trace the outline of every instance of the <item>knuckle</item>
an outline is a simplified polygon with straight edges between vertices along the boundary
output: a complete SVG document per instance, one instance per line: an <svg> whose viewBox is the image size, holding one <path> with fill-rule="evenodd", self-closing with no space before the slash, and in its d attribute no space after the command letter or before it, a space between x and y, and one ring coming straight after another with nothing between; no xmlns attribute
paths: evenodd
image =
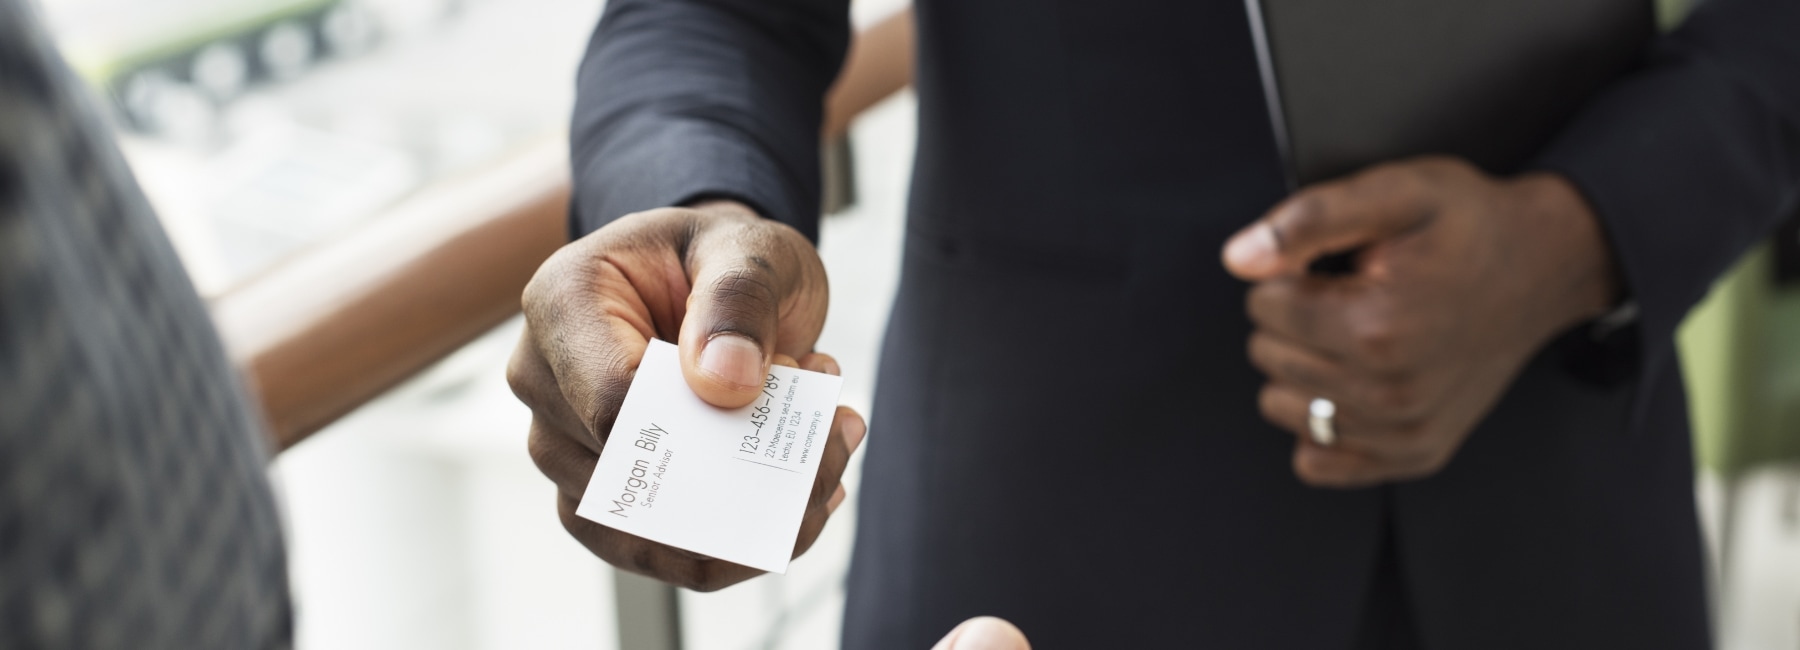
<svg viewBox="0 0 1800 650"><path fill-rule="evenodd" d="M1422 392L1415 381L1403 378L1373 383L1371 387L1372 397L1370 401L1386 415L1403 419L1410 419L1420 408L1422 400Z"/></svg>
<svg viewBox="0 0 1800 650"><path fill-rule="evenodd" d="M1275 343L1266 336L1259 333L1253 336L1249 344L1249 355L1252 366L1256 368L1272 379L1286 380L1293 383L1307 384L1317 374L1303 361L1292 354L1284 351Z"/></svg>
<svg viewBox="0 0 1800 650"><path fill-rule="evenodd" d="M541 359L536 356L538 352L532 347L527 333L527 337L509 358L505 372L507 382L515 397L528 406L533 407L540 406L543 401L540 396L546 389L546 384L554 384L553 377L546 377Z"/></svg>
<svg viewBox="0 0 1800 650"><path fill-rule="evenodd" d="M541 468L549 457L549 453L542 429L534 426L528 435L527 442L527 451L530 458Z"/></svg>
<svg viewBox="0 0 1800 650"><path fill-rule="evenodd" d="M636 360L631 354L631 348L614 341L586 342L563 340L547 342L552 346L560 346L556 354L567 359L575 359L592 372L578 372L559 378L552 375L546 379L555 385L541 387L544 400L560 400L587 431L583 432L597 442L604 443L635 373L634 368Z"/></svg>
<svg viewBox="0 0 1800 650"><path fill-rule="evenodd" d="M1485 177L1486 173L1466 160L1458 157L1442 155L1430 155L1413 160L1408 166L1411 180L1410 190L1422 196L1436 193L1440 189L1450 186L1462 186Z"/></svg>
<svg viewBox="0 0 1800 650"><path fill-rule="evenodd" d="M1478 169L1466 160L1459 157L1440 154L1432 154L1418 158L1416 168L1421 176L1438 178L1460 176L1468 176L1480 173Z"/></svg>
<svg viewBox="0 0 1800 650"><path fill-rule="evenodd" d="M1417 422L1408 422L1392 427L1389 431L1389 436L1393 442L1389 445L1396 451L1397 455L1408 458L1417 458L1422 457L1431 439L1429 431L1423 423Z"/></svg>
<svg viewBox="0 0 1800 650"><path fill-rule="evenodd" d="M1311 239L1326 226L1329 215L1329 189L1321 189L1303 193L1293 199L1293 208L1281 212L1281 217L1271 221L1270 225L1276 237L1278 245L1284 245L1289 242Z"/></svg>
<svg viewBox="0 0 1800 650"><path fill-rule="evenodd" d="M1321 460L1316 456L1303 456L1295 463L1294 470L1296 475L1304 484L1315 487L1333 487L1342 483L1343 479L1343 472L1337 463Z"/></svg>
<svg viewBox="0 0 1800 650"><path fill-rule="evenodd" d="M547 429L542 423L536 423L532 427L527 439L527 453L540 472L561 488L579 488L579 485L564 485L564 481L575 480L575 476L580 474L579 467L581 456L592 454L585 447L560 437L560 433Z"/></svg>
<svg viewBox="0 0 1800 650"><path fill-rule="evenodd" d="M524 400L527 396L520 393L520 389L534 383L534 374L519 353L515 353L508 361L505 371L506 380L517 396Z"/></svg>
<svg viewBox="0 0 1800 650"><path fill-rule="evenodd" d="M1267 374L1270 361L1270 346L1261 332L1254 332L1246 343L1247 357L1253 366Z"/></svg>
<svg viewBox="0 0 1800 650"><path fill-rule="evenodd" d="M528 321L533 320L549 295L553 294L551 286L558 283L553 277L556 273L552 266L555 262L556 256L554 255L539 268L528 281L520 296L521 304L521 310Z"/></svg>
<svg viewBox="0 0 1800 650"><path fill-rule="evenodd" d="M1279 300L1276 289L1274 284L1265 282L1254 285L1247 293L1245 299L1245 310L1252 323L1261 326L1267 326Z"/></svg>
<svg viewBox="0 0 1800 650"><path fill-rule="evenodd" d="M543 473L548 476L552 474L551 469L556 459L555 446L546 433L541 427L533 426L528 436L527 443L528 454L536 467Z"/></svg>
<svg viewBox="0 0 1800 650"><path fill-rule="evenodd" d="M1275 375L1292 383L1304 386L1316 386L1321 384L1320 378L1314 368L1304 361L1290 357L1276 361L1274 365Z"/></svg>
<svg viewBox="0 0 1800 650"><path fill-rule="evenodd" d="M1456 449L1456 445L1443 444L1431 446L1425 450L1418 464L1419 468L1428 474L1434 474L1446 467L1453 459Z"/></svg>
<svg viewBox="0 0 1800 650"><path fill-rule="evenodd" d="M1280 398L1277 390L1270 386L1266 386L1260 391L1258 402L1259 410L1263 418L1270 423L1279 425L1284 421L1280 409Z"/></svg>
<svg viewBox="0 0 1800 650"><path fill-rule="evenodd" d="M701 580L682 582L679 586L698 593L710 593L718 591L728 585Z"/></svg>
<svg viewBox="0 0 1800 650"><path fill-rule="evenodd" d="M715 592L725 587L730 586L731 582L724 579L717 571L712 570L716 563L708 562L694 562L695 567L693 571L689 572L688 577L683 586L696 592L707 593Z"/></svg>
<svg viewBox="0 0 1800 650"><path fill-rule="evenodd" d="M1409 467L1424 466L1443 460L1442 456L1446 450L1431 427L1423 422L1394 426L1390 432L1390 457L1398 464Z"/></svg>
<svg viewBox="0 0 1800 650"><path fill-rule="evenodd" d="M566 288L576 275L582 259L590 253L576 243L561 248L544 261L534 273L520 294L521 308L528 321L559 305Z"/></svg>
<svg viewBox="0 0 1800 650"><path fill-rule="evenodd" d="M687 573L678 566L671 567L667 563L659 562L659 552L654 544L633 535L607 532L608 539L598 541L600 550L597 554L605 561L622 570L679 586L687 586Z"/></svg>
<svg viewBox="0 0 1800 650"><path fill-rule="evenodd" d="M1378 196L1410 191L1412 179L1418 174L1417 165L1406 161L1381 164L1371 168L1366 172L1355 177L1349 186L1359 196Z"/></svg>
<svg viewBox="0 0 1800 650"><path fill-rule="evenodd" d="M1370 485L1381 480L1384 475L1383 468L1364 454L1341 451L1320 451L1315 453L1297 455L1294 464L1294 473L1304 483L1315 488L1350 489Z"/></svg>
<svg viewBox="0 0 1800 650"><path fill-rule="evenodd" d="M1284 279L1260 283L1253 292L1250 316L1253 323L1259 327L1292 338L1311 340L1320 328L1326 324L1331 316L1330 304L1322 299L1321 294L1311 291L1292 280Z"/></svg>
<svg viewBox="0 0 1800 650"><path fill-rule="evenodd" d="M1407 462L1402 464L1396 474L1397 479L1407 480L1420 479L1435 475L1443 470L1448 464L1453 455L1447 450L1432 449L1422 450Z"/></svg>
<svg viewBox="0 0 1800 650"><path fill-rule="evenodd" d="M1418 196L1427 193L1446 171L1436 164L1428 163L1420 165L1409 165L1402 168L1402 172L1394 175L1395 190L1411 196Z"/></svg>
<svg viewBox="0 0 1800 650"><path fill-rule="evenodd" d="M1389 365L1395 360L1397 349L1397 338L1389 327L1378 326L1369 326L1358 329L1355 333L1354 342L1357 350L1363 357L1380 365Z"/></svg>
<svg viewBox="0 0 1800 650"><path fill-rule="evenodd" d="M1360 358L1376 368L1384 369L1398 367L1404 358L1402 346L1403 338L1397 328L1384 318L1367 318L1353 322L1351 329L1351 342L1354 350Z"/></svg>
<svg viewBox="0 0 1800 650"><path fill-rule="evenodd" d="M526 360L521 358L521 353L515 353L508 361L505 371L505 378L514 395L522 402L528 405L533 404L537 379L534 369Z"/></svg>
<svg viewBox="0 0 1800 650"><path fill-rule="evenodd" d="M699 592L709 592L718 589L704 580L697 560L683 558L672 561L673 567L665 564L662 571L647 574L677 587Z"/></svg>
<svg viewBox="0 0 1800 650"><path fill-rule="evenodd" d="M767 259L759 256L750 256L744 264L720 274L710 285L708 293L715 303L721 322L732 323L762 319L771 314L779 299L780 292L774 283L774 274L769 272Z"/></svg>
<svg viewBox="0 0 1800 650"><path fill-rule="evenodd" d="M594 380L595 384L589 394L589 401L584 411L590 414L585 420L591 434L603 445L609 439L609 435L634 375L630 370L622 368L616 371L600 373Z"/></svg>
<svg viewBox="0 0 1800 650"><path fill-rule="evenodd" d="M587 547L599 557L611 563L612 561L597 547L588 531L584 528L583 524L587 523L574 513L575 507L568 502L572 499L558 491L558 510L559 520L566 532L573 538Z"/></svg>

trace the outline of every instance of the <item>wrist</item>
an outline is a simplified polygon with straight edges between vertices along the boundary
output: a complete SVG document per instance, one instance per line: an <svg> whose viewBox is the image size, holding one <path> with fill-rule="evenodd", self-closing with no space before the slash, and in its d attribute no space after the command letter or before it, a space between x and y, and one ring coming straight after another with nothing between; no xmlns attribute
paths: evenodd
<svg viewBox="0 0 1800 650"><path fill-rule="evenodd" d="M708 198L690 203L685 207L710 217L755 221L763 218L755 210L740 201L722 198Z"/></svg>
<svg viewBox="0 0 1800 650"><path fill-rule="evenodd" d="M1575 325L1601 317L1614 310L1622 300L1622 280L1610 246L1597 214L1576 187L1563 175L1551 173L1530 173L1513 180L1522 198L1521 214L1526 224L1525 234L1533 240L1525 244L1538 248L1539 271L1532 285L1541 291L1551 336Z"/></svg>

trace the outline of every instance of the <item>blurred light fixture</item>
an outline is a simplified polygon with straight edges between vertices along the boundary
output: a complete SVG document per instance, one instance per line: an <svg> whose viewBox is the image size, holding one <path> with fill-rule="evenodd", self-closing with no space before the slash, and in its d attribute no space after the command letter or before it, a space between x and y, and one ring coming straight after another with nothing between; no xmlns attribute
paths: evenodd
<svg viewBox="0 0 1800 650"><path fill-rule="evenodd" d="M190 70L190 77L196 85L212 96L215 100L224 101L234 98L243 90L249 80L250 66L245 52L237 43L229 41L219 41L206 46L195 55Z"/></svg>
<svg viewBox="0 0 1800 650"><path fill-rule="evenodd" d="M258 52L261 64L272 79L285 80L296 77L312 65L317 54L314 35L310 28L298 21L288 20L276 24L264 32L259 41Z"/></svg>

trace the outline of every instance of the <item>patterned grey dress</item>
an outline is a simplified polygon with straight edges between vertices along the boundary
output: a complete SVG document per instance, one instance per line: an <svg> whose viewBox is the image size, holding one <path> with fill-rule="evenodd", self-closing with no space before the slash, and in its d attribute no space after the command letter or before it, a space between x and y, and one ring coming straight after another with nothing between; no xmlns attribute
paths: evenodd
<svg viewBox="0 0 1800 650"><path fill-rule="evenodd" d="M29 8L14 0L0 0L0 648L287 648L292 626L279 521L264 467L268 454L257 419L197 295L81 87L58 58Z"/></svg>

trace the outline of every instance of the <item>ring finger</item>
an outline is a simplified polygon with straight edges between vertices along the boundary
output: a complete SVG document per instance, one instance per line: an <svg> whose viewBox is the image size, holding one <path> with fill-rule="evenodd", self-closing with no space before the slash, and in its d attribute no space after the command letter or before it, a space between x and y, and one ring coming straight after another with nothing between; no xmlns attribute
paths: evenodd
<svg viewBox="0 0 1800 650"><path fill-rule="evenodd" d="M1292 385L1279 382L1270 382L1264 386L1259 398L1259 407L1266 420L1292 433L1306 445L1317 447L1327 447L1314 440L1310 419L1311 402L1320 395ZM1395 433L1362 417L1356 409L1334 402L1336 407L1331 424L1335 438L1328 448L1353 451L1384 458L1393 454L1393 446L1399 442Z"/></svg>

